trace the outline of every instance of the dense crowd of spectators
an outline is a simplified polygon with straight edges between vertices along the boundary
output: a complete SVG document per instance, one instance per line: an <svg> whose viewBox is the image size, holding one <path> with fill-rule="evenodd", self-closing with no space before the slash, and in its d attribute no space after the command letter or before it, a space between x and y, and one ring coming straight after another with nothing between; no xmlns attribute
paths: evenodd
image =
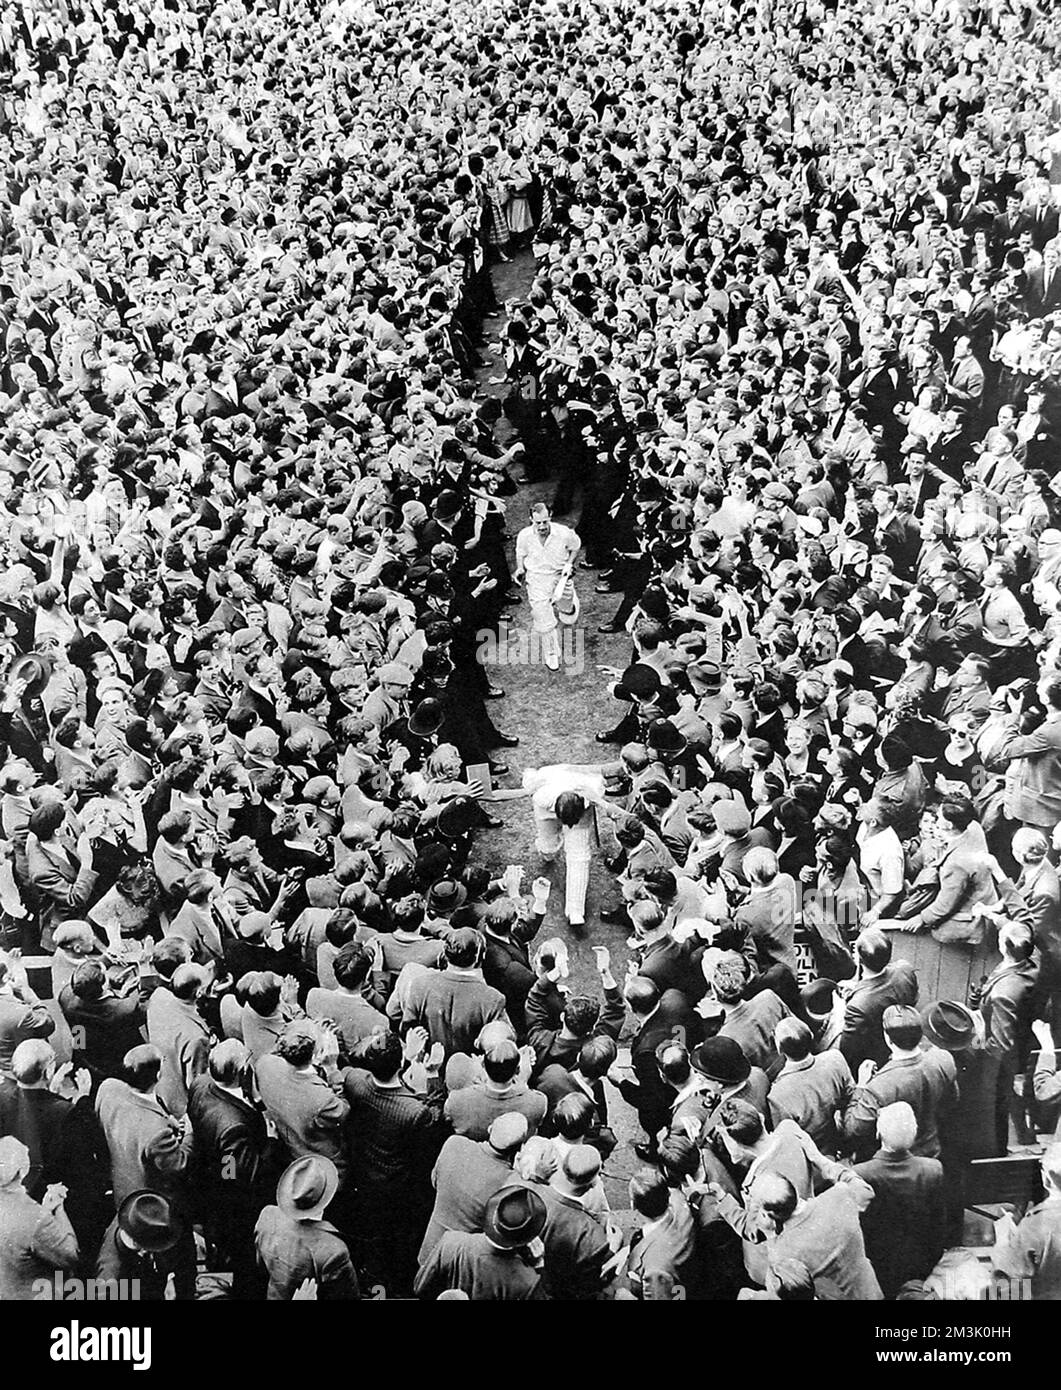
<svg viewBox="0 0 1061 1390"><path fill-rule="evenodd" d="M949 1296L939 1257L961 1242L969 1167L1054 1129L1061 1002L1061 488L1061 71L1050 17L1016 0L940 0L477 4L439 0L57 0L8 7L0 47L13 74L0 93L0 548L0 825L0 1298L25 1298L56 1270L140 1281L141 1296L312 1297L864 1299ZM478 861L474 832L497 822L484 778L504 780L506 733L479 645L515 602L503 499L548 478L601 590L623 595L604 631L629 635L630 660L602 697L601 805L556 804L562 825L595 825L617 889L576 931L597 943L599 995L572 990L565 938L539 943L550 880ZM997 1221L994 1267L1049 1300L1061 1294L1061 1148L1042 1152L1043 1202ZM531 290L507 308L505 413L476 387L484 320L498 313L489 264L534 254ZM602 1166L634 1148L638 1165L621 1211ZM613 975L599 920L631 933L626 978ZM615 1108L632 1105L645 1134L616 1148Z"/></svg>

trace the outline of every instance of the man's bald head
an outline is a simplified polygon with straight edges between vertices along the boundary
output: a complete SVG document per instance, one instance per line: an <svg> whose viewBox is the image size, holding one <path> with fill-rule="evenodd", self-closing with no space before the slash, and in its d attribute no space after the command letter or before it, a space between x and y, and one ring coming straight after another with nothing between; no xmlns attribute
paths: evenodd
<svg viewBox="0 0 1061 1390"><path fill-rule="evenodd" d="M566 1186L573 1195L581 1195L590 1189L598 1178L602 1165L601 1154L591 1146L583 1144L573 1146L562 1159L561 1172Z"/></svg>
<svg viewBox="0 0 1061 1390"><path fill-rule="evenodd" d="M513 1157L528 1137L529 1129L527 1118L521 1114L510 1112L500 1116L492 1122L488 1132L488 1140L492 1148L501 1156L509 1158Z"/></svg>
<svg viewBox="0 0 1061 1390"><path fill-rule="evenodd" d="M790 1181L779 1174L766 1173L755 1182L756 1197L762 1211L779 1225L784 1225L795 1210L798 1200L796 1190Z"/></svg>

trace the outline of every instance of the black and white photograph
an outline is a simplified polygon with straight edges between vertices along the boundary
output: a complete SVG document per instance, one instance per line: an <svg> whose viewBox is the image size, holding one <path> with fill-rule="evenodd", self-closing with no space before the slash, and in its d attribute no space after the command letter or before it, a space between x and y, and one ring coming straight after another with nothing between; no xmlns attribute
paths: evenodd
<svg viewBox="0 0 1061 1390"><path fill-rule="evenodd" d="M0 1297L0 1329L56 1370L110 1361L158 1372L218 1322L201 1303L227 1304L242 1341L271 1354L256 1303L480 1301L864 1304L852 1364L1014 1364L1034 1343L1031 1304L1061 1298L1061 13L1048 0L7 0L0 8ZM811 1346L818 1312L719 1310L759 1356ZM290 1310L276 1335L320 1340L342 1332L334 1311Z"/></svg>

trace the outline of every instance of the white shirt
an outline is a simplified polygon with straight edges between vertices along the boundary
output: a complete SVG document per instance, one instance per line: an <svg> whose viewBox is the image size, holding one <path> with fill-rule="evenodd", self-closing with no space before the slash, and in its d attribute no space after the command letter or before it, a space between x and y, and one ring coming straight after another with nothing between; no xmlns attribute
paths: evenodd
<svg viewBox="0 0 1061 1390"><path fill-rule="evenodd" d="M558 579L561 572L573 559L581 547L581 542L576 532L570 528L557 523L551 523L549 534L544 541L540 539L534 526L530 525L522 529L517 536L516 549L517 567L521 568L530 578Z"/></svg>
<svg viewBox="0 0 1061 1390"><path fill-rule="evenodd" d="M904 852L897 834L891 826L871 834L865 834L865 827L860 827L858 838L860 849L860 865L877 900L902 891L904 880Z"/></svg>

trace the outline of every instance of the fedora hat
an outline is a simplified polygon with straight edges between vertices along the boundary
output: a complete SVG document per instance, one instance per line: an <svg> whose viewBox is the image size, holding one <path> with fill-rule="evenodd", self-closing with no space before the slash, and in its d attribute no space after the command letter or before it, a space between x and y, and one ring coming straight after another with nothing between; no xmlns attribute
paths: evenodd
<svg viewBox="0 0 1061 1390"><path fill-rule="evenodd" d="M174 1247L183 1233L182 1223L175 1217L168 1199L152 1191L142 1190L131 1194L122 1202L117 1217L119 1227L138 1249L151 1253L159 1253Z"/></svg>
<svg viewBox="0 0 1061 1390"><path fill-rule="evenodd" d="M975 1017L967 1007L957 1001L939 1001L932 1004L925 1012L922 1018L924 1033L932 1043L950 1052L963 1052L971 1046L976 1033Z"/></svg>
<svg viewBox="0 0 1061 1390"><path fill-rule="evenodd" d="M310 1154L295 1160L283 1173L277 1186L277 1204L283 1213L295 1220L303 1220L316 1212L325 1210L334 1197L340 1182L335 1164L326 1156Z"/></svg>
<svg viewBox="0 0 1061 1390"><path fill-rule="evenodd" d="M568 590L553 601L558 622L565 626L572 626L577 623L581 613L581 603L577 592L573 586L564 586ZM568 599L568 594L570 599L570 607L564 606Z"/></svg>
<svg viewBox="0 0 1061 1390"><path fill-rule="evenodd" d="M487 1205L484 1220L484 1233L492 1243L506 1249L516 1249L527 1245L540 1235L546 1223L547 1213L545 1203L536 1192L524 1187L511 1187L503 1189L492 1197Z"/></svg>
<svg viewBox="0 0 1061 1390"><path fill-rule="evenodd" d="M722 675L721 666L716 662L708 660L697 660L690 663L686 668L686 674L695 695L700 696L720 693L722 682Z"/></svg>
<svg viewBox="0 0 1061 1390"><path fill-rule="evenodd" d="M42 652L32 652L16 657L9 669L8 680L12 682L19 680L25 681L27 686L27 694L35 696L40 694L47 685L52 675L54 664L51 657Z"/></svg>
<svg viewBox="0 0 1061 1390"><path fill-rule="evenodd" d="M747 1080L751 1072L751 1067L739 1043L729 1037L717 1036L707 1040L694 1049L690 1059L694 1067L709 1079L724 1085L735 1085Z"/></svg>
<svg viewBox="0 0 1061 1390"><path fill-rule="evenodd" d="M452 879L443 879L434 885L429 892L428 903L430 909L438 912L447 913L451 912L464 903L467 897L467 889L461 884Z"/></svg>

